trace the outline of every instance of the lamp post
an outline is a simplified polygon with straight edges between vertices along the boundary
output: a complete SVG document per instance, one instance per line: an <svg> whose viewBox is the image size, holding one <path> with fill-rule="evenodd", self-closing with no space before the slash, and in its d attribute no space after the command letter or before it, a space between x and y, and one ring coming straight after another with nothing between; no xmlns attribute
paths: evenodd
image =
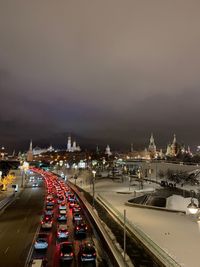
<svg viewBox="0 0 200 267"><path fill-rule="evenodd" d="M198 205L194 202L195 192L194 190L190 190L191 196L191 201L188 205L187 207L189 211L190 214L194 214L193 215L198 213L199 210L200 212L200 193L199 191L196 195L198 201Z"/></svg>
<svg viewBox="0 0 200 267"><path fill-rule="evenodd" d="M29 168L29 163L27 162L23 162L23 165L21 165L22 174L21 172L22 177L21 184L21 188L25 187L24 186L24 176L26 172Z"/></svg>
<svg viewBox="0 0 200 267"><path fill-rule="evenodd" d="M93 178L92 180L93 184L92 182L93 186L93 195L92 193L93 197L92 206L94 209L94 205L95 191L95 179L96 171L94 170L92 170Z"/></svg>

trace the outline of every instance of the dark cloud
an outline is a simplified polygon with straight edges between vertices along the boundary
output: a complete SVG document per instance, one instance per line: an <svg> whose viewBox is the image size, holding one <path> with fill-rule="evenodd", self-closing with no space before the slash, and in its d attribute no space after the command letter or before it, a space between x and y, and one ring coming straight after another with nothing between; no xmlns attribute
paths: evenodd
<svg viewBox="0 0 200 267"><path fill-rule="evenodd" d="M0 1L0 91L1 95L0 116L0 143L10 146L16 143L22 144L31 138L43 142L57 138L61 143L64 133L72 132L82 137L83 142L91 138L92 142L107 143L127 147L131 141L136 144L146 143L151 132L154 132L159 145L164 146L171 138L175 131L182 142L198 145L200 128L197 120L199 112L200 60L199 48L200 42L200 31L199 2L182 0L178 1L134 1L130 0L92 1L24 1L19 1Z"/></svg>

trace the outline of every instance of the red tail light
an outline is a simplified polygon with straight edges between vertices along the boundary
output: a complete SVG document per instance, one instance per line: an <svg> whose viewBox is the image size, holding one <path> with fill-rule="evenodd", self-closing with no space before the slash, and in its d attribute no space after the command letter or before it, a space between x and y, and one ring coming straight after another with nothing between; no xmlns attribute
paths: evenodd
<svg viewBox="0 0 200 267"><path fill-rule="evenodd" d="M73 256L73 252L69 254L71 255L69 256Z"/></svg>
<svg viewBox="0 0 200 267"><path fill-rule="evenodd" d="M61 258L63 255L62 251L60 254Z"/></svg>
<svg viewBox="0 0 200 267"><path fill-rule="evenodd" d="M96 253L93 253L93 256L96 256Z"/></svg>

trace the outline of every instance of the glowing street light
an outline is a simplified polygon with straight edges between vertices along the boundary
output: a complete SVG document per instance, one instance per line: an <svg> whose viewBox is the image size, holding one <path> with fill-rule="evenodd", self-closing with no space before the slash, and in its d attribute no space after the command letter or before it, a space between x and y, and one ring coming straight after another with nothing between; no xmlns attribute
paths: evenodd
<svg viewBox="0 0 200 267"><path fill-rule="evenodd" d="M200 206L200 196L199 192L197 195L198 205L194 202L195 191L194 190L190 190L191 195L192 193L191 201L188 205L187 207L190 214L197 214L198 210L199 212Z"/></svg>
<svg viewBox="0 0 200 267"><path fill-rule="evenodd" d="M21 164L20 168L22 172L21 176L22 175L21 186L23 189L24 183L24 173L25 175L29 168L29 163L25 161L24 161L22 165Z"/></svg>
<svg viewBox="0 0 200 267"><path fill-rule="evenodd" d="M195 204L194 199L191 199L191 201L187 207L191 215L192 214L196 214L198 211L198 206Z"/></svg>

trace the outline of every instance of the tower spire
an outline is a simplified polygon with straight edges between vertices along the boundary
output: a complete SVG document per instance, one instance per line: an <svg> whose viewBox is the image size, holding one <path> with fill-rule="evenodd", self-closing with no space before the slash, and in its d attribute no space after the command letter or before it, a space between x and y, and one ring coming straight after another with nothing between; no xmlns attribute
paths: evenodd
<svg viewBox="0 0 200 267"><path fill-rule="evenodd" d="M177 142L176 139L176 134L174 134L173 144L175 144Z"/></svg>
<svg viewBox="0 0 200 267"><path fill-rule="evenodd" d="M29 152L30 151L34 150L33 149L32 146L32 140L30 140Z"/></svg>

